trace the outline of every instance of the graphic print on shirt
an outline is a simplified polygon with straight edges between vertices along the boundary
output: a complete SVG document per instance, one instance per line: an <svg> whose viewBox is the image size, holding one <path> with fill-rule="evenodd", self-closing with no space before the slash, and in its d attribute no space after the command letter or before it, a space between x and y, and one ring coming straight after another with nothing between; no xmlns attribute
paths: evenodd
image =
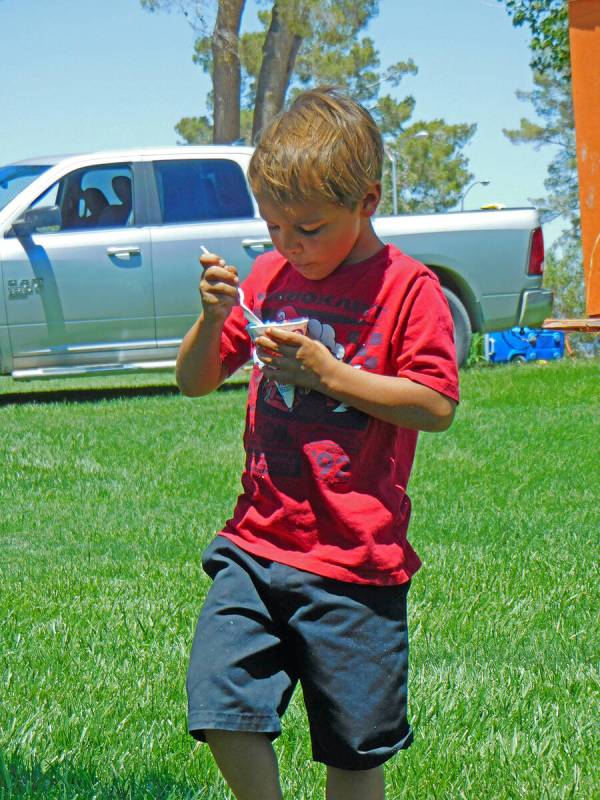
<svg viewBox="0 0 600 800"><path fill-rule="evenodd" d="M360 450L362 438L361 433L367 429L370 417L362 412L316 391L296 387L293 405L289 409L273 381L266 380L258 367L253 370L250 395L252 425L245 441L248 456L247 467L249 473L256 477L269 475L297 479L309 465L312 473L320 474L324 483L347 483L350 463ZM316 319L314 306L299 308L284 302L261 310L263 318L281 322L303 316L310 318L307 332L310 337L322 342L336 358L352 363L352 358L357 357L363 364L366 354L365 347L362 342L373 338L371 320L365 327L355 318L323 312L324 320ZM338 340L338 332L341 328L350 340L346 343Z"/></svg>
<svg viewBox="0 0 600 800"><path fill-rule="evenodd" d="M323 343L336 359L343 360L347 349L341 343L336 341L336 334L333 326L327 323L322 323L319 319L309 317L307 335L312 339ZM266 382L264 397L266 403L287 412L297 406L310 391L296 386L293 395L293 401L285 402L283 394L294 387L280 387L272 380ZM297 318L302 315L297 313L294 307L289 305L281 308L274 315L274 322L280 323ZM327 398L327 404L334 413L346 412L348 408L347 404ZM260 367L260 363L254 350L253 355L255 363Z"/></svg>

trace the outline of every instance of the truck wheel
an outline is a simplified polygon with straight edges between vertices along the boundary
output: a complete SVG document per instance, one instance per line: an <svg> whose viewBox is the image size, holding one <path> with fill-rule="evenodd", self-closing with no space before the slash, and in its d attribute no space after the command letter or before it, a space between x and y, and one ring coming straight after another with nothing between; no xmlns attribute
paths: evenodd
<svg viewBox="0 0 600 800"><path fill-rule="evenodd" d="M511 359L511 363L522 364L526 363L526 358L522 355L514 355Z"/></svg>
<svg viewBox="0 0 600 800"><path fill-rule="evenodd" d="M472 328L468 314L462 302L457 295L446 287L442 287L445 296L448 302L452 316L454 325L454 332L457 361L459 367L464 365L468 357L471 343L472 333Z"/></svg>

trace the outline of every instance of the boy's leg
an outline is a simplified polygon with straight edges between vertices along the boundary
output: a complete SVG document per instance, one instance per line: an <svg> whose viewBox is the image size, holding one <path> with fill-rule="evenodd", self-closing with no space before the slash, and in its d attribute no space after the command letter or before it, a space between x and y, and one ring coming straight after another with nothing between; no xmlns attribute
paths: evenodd
<svg viewBox="0 0 600 800"><path fill-rule="evenodd" d="M406 599L409 584L385 587L343 583L307 574L300 585L294 587L297 600L288 626L297 637L293 641L310 727L313 758L329 767L328 798L383 798L383 776L377 769L397 752L409 746L413 738L407 716L408 640Z"/></svg>
<svg viewBox="0 0 600 800"><path fill-rule="evenodd" d="M218 535L203 554L203 567L213 581L203 606L195 633L187 676L189 730L196 739L207 742L225 779L239 800L281 800L277 763L271 742L280 732L280 721L293 691L296 681L271 601L270 562L254 558Z"/></svg>
<svg viewBox="0 0 600 800"><path fill-rule="evenodd" d="M277 760L272 744L267 736L259 733L207 730L205 736L213 755L224 778L238 800L282 800ZM361 800L370 800L370 796L364 796Z"/></svg>
<svg viewBox="0 0 600 800"><path fill-rule="evenodd" d="M385 790L384 770L382 766L367 770L356 771L342 770L327 766L327 781L326 800L384 800Z"/></svg>

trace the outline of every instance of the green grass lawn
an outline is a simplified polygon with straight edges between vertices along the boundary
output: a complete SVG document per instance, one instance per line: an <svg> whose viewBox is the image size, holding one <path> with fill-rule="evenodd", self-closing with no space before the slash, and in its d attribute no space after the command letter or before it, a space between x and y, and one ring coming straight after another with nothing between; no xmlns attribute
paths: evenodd
<svg viewBox="0 0 600 800"><path fill-rule="evenodd" d="M227 795L205 746L197 746L186 733L184 677L194 624L209 582L200 569L200 552L231 511L240 485L245 388L233 386L200 400L174 394L171 375L22 384L0 379L0 798L220 800ZM410 707L416 743L386 765L389 800L597 798L600 792L598 733L598 550L600 526L600 362L565 363L473 369L462 372L462 402L454 426L445 434L422 434L410 488L414 511L410 537L425 563L410 591L411 651ZM309 800L323 796L323 768L312 763L300 695L293 700L277 744L286 799Z"/></svg>

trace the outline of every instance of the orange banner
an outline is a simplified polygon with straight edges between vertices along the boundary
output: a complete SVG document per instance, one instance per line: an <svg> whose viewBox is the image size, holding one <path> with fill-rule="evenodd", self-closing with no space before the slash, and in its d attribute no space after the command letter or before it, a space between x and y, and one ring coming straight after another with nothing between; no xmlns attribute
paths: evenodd
<svg viewBox="0 0 600 800"><path fill-rule="evenodd" d="M584 277L586 289L586 313L590 316L600 316L600 0L569 0L569 16L573 95L577 152L584 266Z"/></svg>

